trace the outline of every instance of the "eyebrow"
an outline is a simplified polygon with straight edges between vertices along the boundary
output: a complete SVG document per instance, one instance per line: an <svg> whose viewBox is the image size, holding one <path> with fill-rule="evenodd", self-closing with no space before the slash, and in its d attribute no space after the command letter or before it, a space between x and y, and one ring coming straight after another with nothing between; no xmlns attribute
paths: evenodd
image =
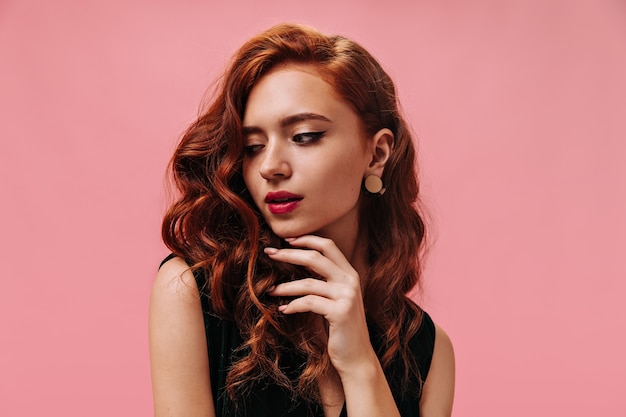
<svg viewBox="0 0 626 417"><path fill-rule="evenodd" d="M305 112L288 116L280 120L279 124L281 128L285 128L297 123L304 121L311 120L317 120L327 122L331 122L331 120L324 116L316 113ZM257 126L244 126L242 129L242 133L245 135L262 132L261 128Z"/></svg>

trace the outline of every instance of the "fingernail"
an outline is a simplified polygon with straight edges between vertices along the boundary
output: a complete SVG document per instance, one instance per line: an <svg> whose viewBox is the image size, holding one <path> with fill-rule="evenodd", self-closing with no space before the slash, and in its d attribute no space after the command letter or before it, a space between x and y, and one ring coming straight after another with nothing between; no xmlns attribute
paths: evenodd
<svg viewBox="0 0 626 417"><path fill-rule="evenodd" d="M297 239L294 237L290 237L288 238L283 239L287 242L292 242Z"/></svg>
<svg viewBox="0 0 626 417"><path fill-rule="evenodd" d="M287 307L287 304L282 305L278 306L278 310L281 312L285 311Z"/></svg>
<svg viewBox="0 0 626 417"><path fill-rule="evenodd" d="M278 249L271 247L268 247L264 248L264 253L269 254L267 255L272 255L277 253L278 251Z"/></svg>
<svg viewBox="0 0 626 417"><path fill-rule="evenodd" d="M275 289L276 287L277 286L273 285L269 287L266 292L269 293L273 292Z"/></svg>

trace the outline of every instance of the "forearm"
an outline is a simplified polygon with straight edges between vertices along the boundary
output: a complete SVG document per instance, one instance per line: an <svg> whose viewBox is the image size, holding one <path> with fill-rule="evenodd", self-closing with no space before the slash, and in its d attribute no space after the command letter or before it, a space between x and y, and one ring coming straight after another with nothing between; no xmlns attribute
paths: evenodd
<svg viewBox="0 0 626 417"><path fill-rule="evenodd" d="M347 412L348 416L371 417L401 417L381 366L375 355L373 359L363 363L340 376L342 381L345 396Z"/></svg>

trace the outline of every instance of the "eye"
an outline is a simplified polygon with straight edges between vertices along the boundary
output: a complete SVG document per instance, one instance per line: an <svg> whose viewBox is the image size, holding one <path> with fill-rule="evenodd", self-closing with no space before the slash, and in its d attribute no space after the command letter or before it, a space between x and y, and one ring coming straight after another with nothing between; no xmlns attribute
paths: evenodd
<svg viewBox="0 0 626 417"><path fill-rule="evenodd" d="M250 145L244 146L244 151L245 155L250 156L255 154L259 152L264 146L265 145L259 144L254 144Z"/></svg>
<svg viewBox="0 0 626 417"><path fill-rule="evenodd" d="M296 143L303 144L307 144L316 142L324 136L326 132L324 131L318 131L316 132L306 132L294 135L292 140Z"/></svg>

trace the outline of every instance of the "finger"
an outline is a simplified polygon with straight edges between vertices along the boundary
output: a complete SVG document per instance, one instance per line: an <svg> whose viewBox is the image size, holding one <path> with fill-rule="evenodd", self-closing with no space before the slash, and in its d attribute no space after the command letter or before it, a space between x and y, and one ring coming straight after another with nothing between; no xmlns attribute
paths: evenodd
<svg viewBox="0 0 626 417"><path fill-rule="evenodd" d="M353 269L352 266L341 251L336 245L332 239L324 238L313 235L305 235L298 237L285 239L291 246L311 248L322 254L336 264L341 268L346 270Z"/></svg>
<svg viewBox="0 0 626 417"><path fill-rule="evenodd" d="M314 250L295 249L291 248L287 249L265 248L264 251L271 259L279 261L307 267L310 270L324 278L329 282L336 281L344 282L357 274L352 267L347 271L341 268L318 251Z"/></svg>
<svg viewBox="0 0 626 417"><path fill-rule="evenodd" d="M282 305L277 308L284 314L290 314L307 312L311 312L327 317L331 310L333 301L326 298L314 295L308 295L294 299L287 304Z"/></svg>
<svg viewBox="0 0 626 417"><path fill-rule="evenodd" d="M309 295L315 295L327 298L332 299L334 294L331 284L314 278L305 278L277 285L272 291L268 292L269 295L274 296L285 296L289 297Z"/></svg>

